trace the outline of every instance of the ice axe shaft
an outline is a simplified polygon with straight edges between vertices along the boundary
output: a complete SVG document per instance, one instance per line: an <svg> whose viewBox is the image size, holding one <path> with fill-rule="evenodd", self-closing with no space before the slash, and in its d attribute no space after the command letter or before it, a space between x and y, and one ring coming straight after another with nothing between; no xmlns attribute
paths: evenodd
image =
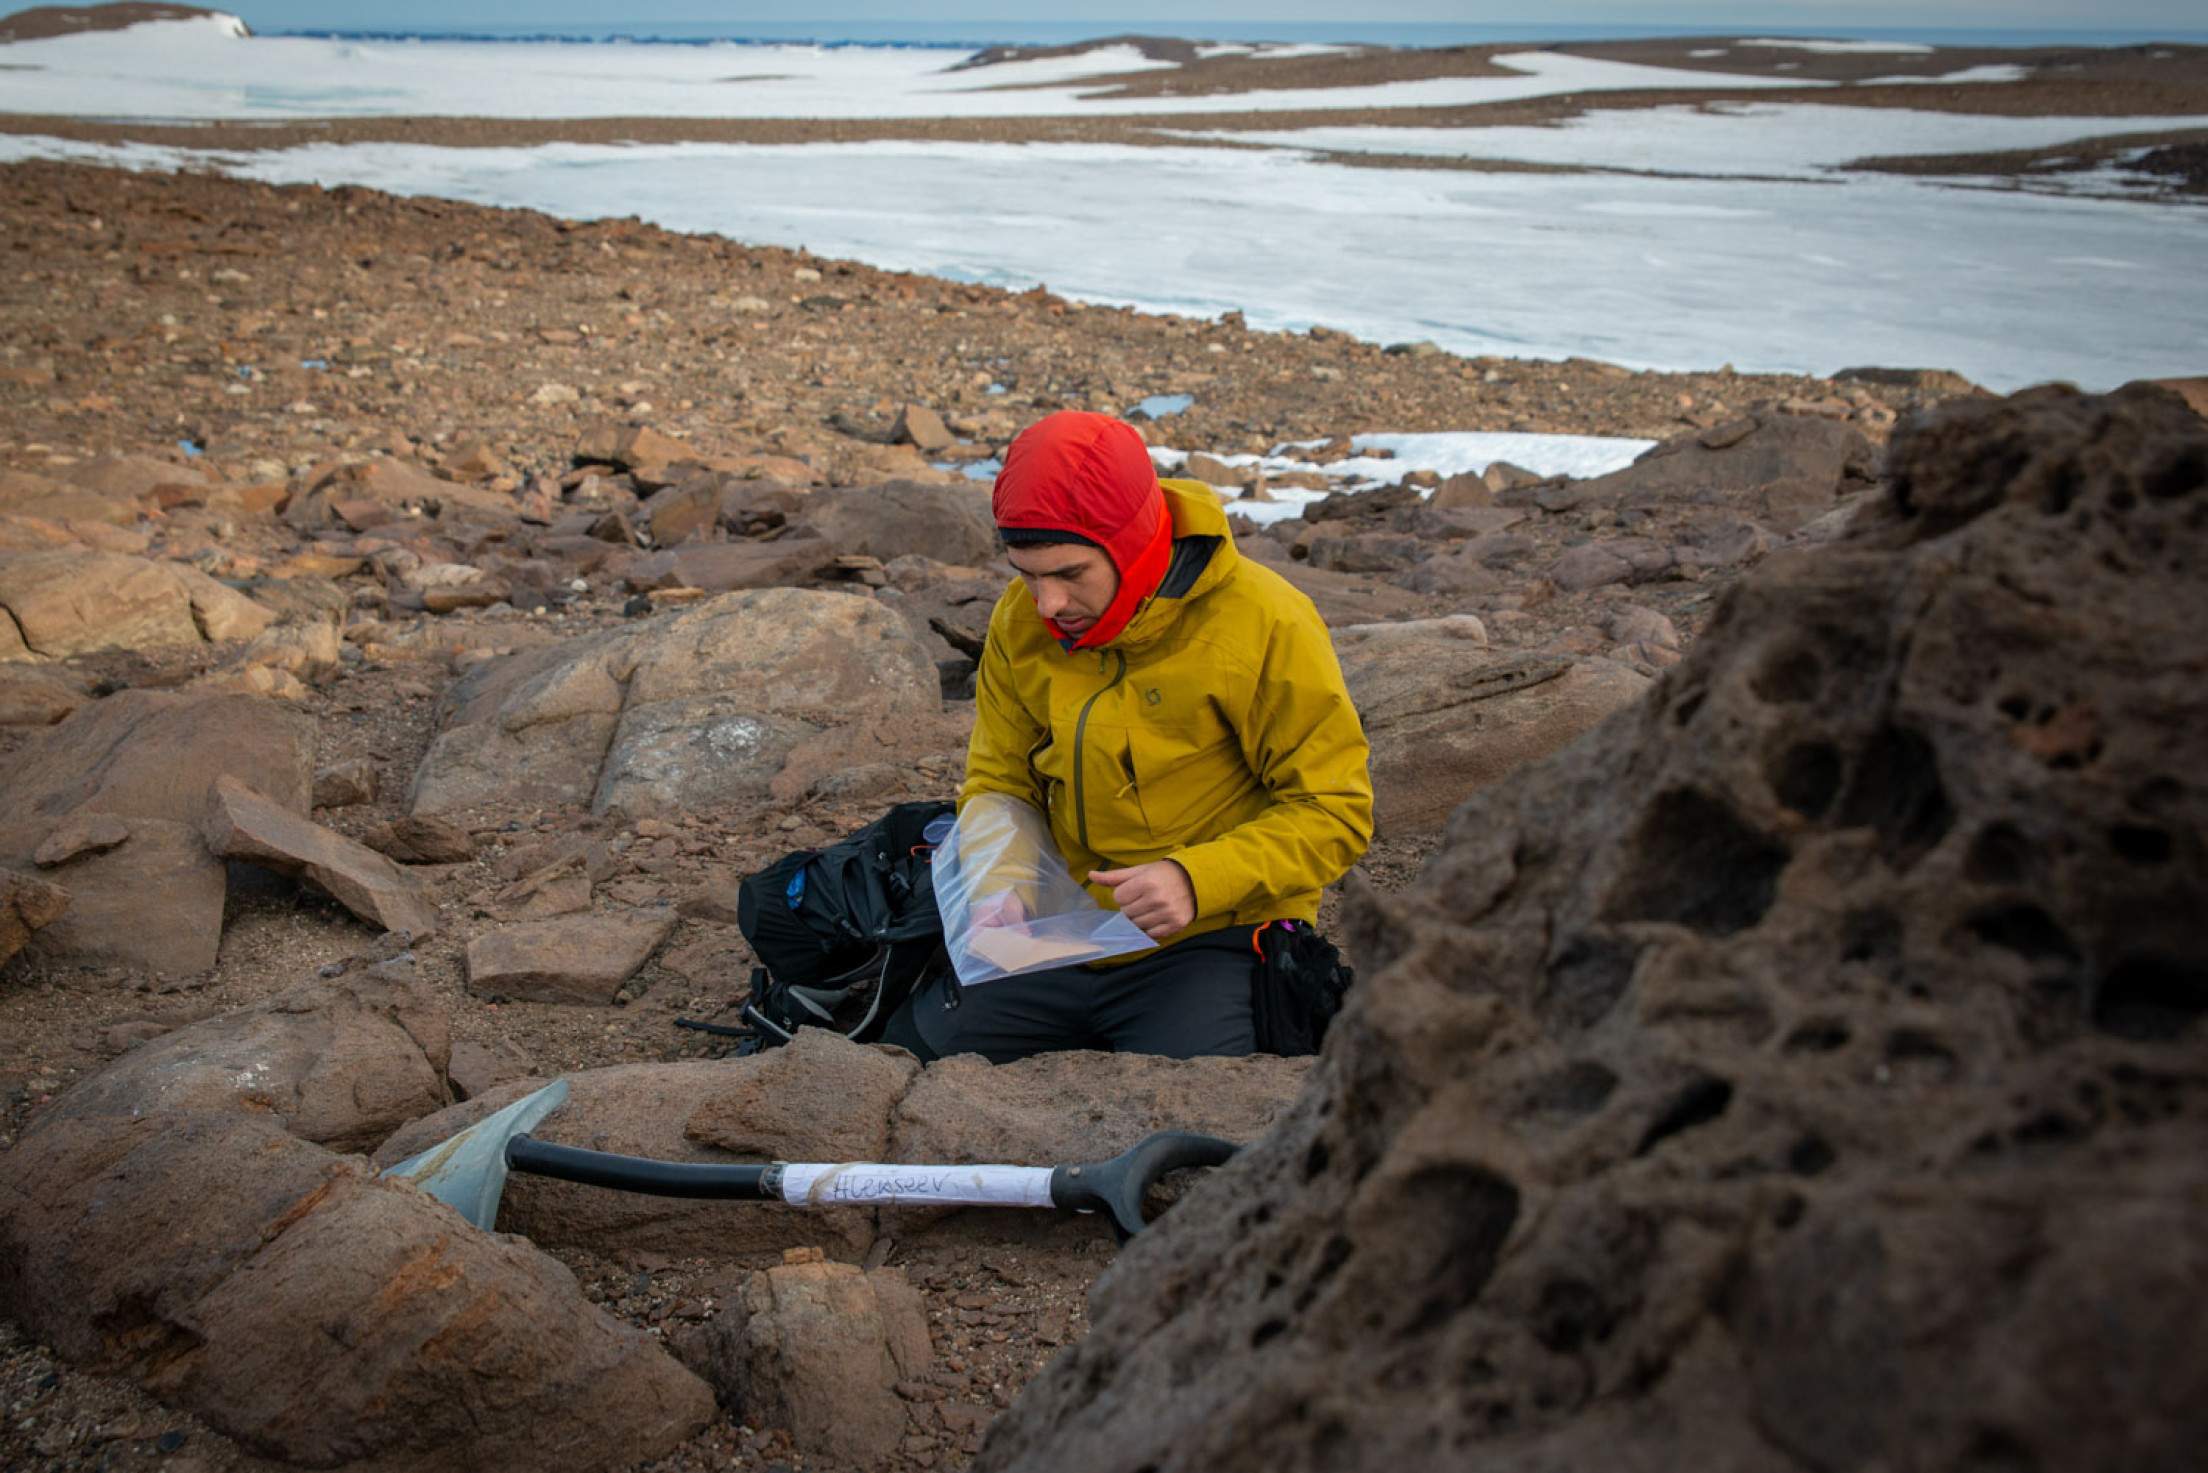
<svg viewBox="0 0 2208 1473"><path fill-rule="evenodd" d="M565 1098L565 1082L555 1082L433 1148L390 1168L385 1175L410 1179L487 1231L495 1225L498 1202L508 1170L623 1191L678 1198L781 1202L798 1207L906 1205L1050 1207L1108 1214L1122 1241L1143 1230L1143 1196L1163 1175L1177 1169L1221 1165L1236 1152L1233 1143L1189 1132L1160 1132L1108 1160L1056 1166L777 1163L766 1165L677 1162L588 1150L540 1141L525 1133Z"/></svg>

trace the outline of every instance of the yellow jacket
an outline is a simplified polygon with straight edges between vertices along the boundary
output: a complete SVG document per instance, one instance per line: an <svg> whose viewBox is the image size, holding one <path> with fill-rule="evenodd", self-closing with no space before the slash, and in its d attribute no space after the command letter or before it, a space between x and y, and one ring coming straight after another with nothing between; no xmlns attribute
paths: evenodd
<svg viewBox="0 0 2208 1473"><path fill-rule="evenodd" d="M1163 481L1173 525L1174 559L1158 592L1141 607L1117 640L1100 649L1068 652L1056 641L1022 582L1009 586L994 608L977 679L977 712L959 804L990 791L1021 798L1047 814L1054 839L1075 877L1170 858L1192 879L1198 914L1183 935L1277 919L1315 920L1321 890L1363 855L1373 833L1369 748L1325 627L1309 599L1271 570L1240 557L1214 494L1200 482ZM1109 909L1112 891L1091 884L1089 892Z"/></svg>

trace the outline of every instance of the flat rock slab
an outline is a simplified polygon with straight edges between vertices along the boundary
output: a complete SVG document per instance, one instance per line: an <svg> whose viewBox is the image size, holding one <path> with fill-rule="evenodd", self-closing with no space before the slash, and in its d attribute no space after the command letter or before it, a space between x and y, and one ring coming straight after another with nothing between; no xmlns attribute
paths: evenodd
<svg viewBox="0 0 2208 1473"><path fill-rule="evenodd" d="M40 1118L68 1119L177 1112L250 1115L273 1119L294 1136L339 1150L366 1150L408 1121L445 1107L448 1098L443 1079L451 1049L447 1019L427 987L414 977L410 959L395 959L329 979L318 978L293 986L268 1001L178 1028L141 1045L75 1085Z"/></svg>
<svg viewBox="0 0 2208 1473"><path fill-rule="evenodd" d="M1547 757L1640 697L1650 681L1629 667L1609 660L1493 653L1453 620L1336 628L1334 638L1343 673L1371 744L1376 826L1384 834L1399 835L1434 830L1464 799L1521 767Z"/></svg>
<svg viewBox="0 0 2208 1473"><path fill-rule="evenodd" d="M204 831L209 850L219 856L258 864L298 878L332 896L355 915L384 929L426 938L438 928L437 909L419 882L381 854L285 809L257 793L234 776L218 777Z"/></svg>
<svg viewBox="0 0 2208 1473"><path fill-rule="evenodd" d="M670 934L678 917L670 910L661 913L583 914L508 925L475 938L466 949L468 984L473 993L520 1001L606 1005Z"/></svg>

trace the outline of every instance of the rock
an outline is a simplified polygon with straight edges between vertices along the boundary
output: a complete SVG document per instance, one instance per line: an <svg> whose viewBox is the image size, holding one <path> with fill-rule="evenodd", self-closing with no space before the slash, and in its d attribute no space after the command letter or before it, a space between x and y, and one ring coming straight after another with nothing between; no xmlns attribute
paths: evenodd
<svg viewBox="0 0 2208 1473"><path fill-rule="evenodd" d="M440 864L464 862L474 857L474 841L466 830L446 821L430 817L406 816L376 824L361 840L368 847L404 864Z"/></svg>
<svg viewBox="0 0 2208 1473"><path fill-rule="evenodd" d="M2158 387L2169 390L2185 402L2196 413L2208 419L2208 376L2194 376L2190 377L2157 379L2149 381Z"/></svg>
<svg viewBox="0 0 2208 1473"><path fill-rule="evenodd" d="M1496 488L1480 473L1466 472L1446 478L1437 486L1428 501L1430 507L1439 510L1484 508L1494 506Z"/></svg>
<svg viewBox="0 0 2208 1473"><path fill-rule="evenodd" d="M536 1066L526 1053L511 1040L498 1039L488 1043L462 1039L453 1043L446 1076L457 1100L477 1099L504 1084L528 1080L536 1074Z"/></svg>
<svg viewBox="0 0 2208 1473"><path fill-rule="evenodd" d="M831 444L825 468L828 484L836 486L866 486L892 481L901 481L962 486L973 485L960 472L936 470L918 448L905 444L885 445L845 439Z"/></svg>
<svg viewBox="0 0 2208 1473"><path fill-rule="evenodd" d="M901 407L891 435L893 441L912 445L923 452L932 453L949 448L956 440L935 411L924 406L909 403Z"/></svg>
<svg viewBox="0 0 2208 1473"><path fill-rule="evenodd" d="M829 1030L804 1027L789 1045L758 1055L758 1066L734 1077L691 1110L683 1131L689 1140L743 1157L806 1161L891 1160L890 1114L920 1071L915 1059L899 1050L858 1045Z"/></svg>
<svg viewBox="0 0 2208 1473"><path fill-rule="evenodd" d="M228 774L252 784L284 807L303 813L309 804L315 733L311 717L261 698L126 690L84 707L61 723L32 734L0 776L11 802L0 816L0 866L24 866L65 820L101 814L125 821L130 841L105 852L81 852L55 873L73 897L70 912L40 936L37 949L58 959L120 964L173 975L204 971L216 962L226 889L224 865L208 852L200 833L216 780Z"/></svg>
<svg viewBox="0 0 2208 1473"><path fill-rule="evenodd" d="M819 538L809 535L794 535L773 540L718 543L690 542L669 550L632 558L622 566L622 579L633 589L695 588L712 594L784 586L805 581L833 560L834 550Z"/></svg>
<svg viewBox="0 0 2208 1473"><path fill-rule="evenodd" d="M0 966L4 964L27 945L33 934L59 919L67 910L69 896L59 886L20 872L0 870Z"/></svg>
<svg viewBox="0 0 2208 1473"><path fill-rule="evenodd" d="M1251 486L1262 474L1256 465L1233 465L1215 456L1202 452L1192 452L1178 469L1177 474L1203 482L1214 487L1242 488Z"/></svg>
<svg viewBox="0 0 2208 1473"><path fill-rule="evenodd" d="M86 492L114 502L134 502L149 496L159 487L170 485L200 486L207 482L207 476L197 467L137 456L116 456L99 458L71 468L67 473L70 484Z"/></svg>
<svg viewBox="0 0 2208 1473"><path fill-rule="evenodd" d="M507 921L534 920L590 910L594 885L611 868L610 857L601 845L571 851L514 881L491 898L486 908L496 918Z"/></svg>
<svg viewBox="0 0 2208 1473"><path fill-rule="evenodd" d="M924 1069L896 1105L887 1147L889 1160L945 1163L1061 1164L1108 1159L1161 1129L1184 1129L1239 1142L1258 1140L1280 1119L1302 1087L1311 1059L1261 1055L1245 1058L1180 1060L1132 1054L1061 1051L995 1067L974 1054L939 1060Z"/></svg>
<svg viewBox="0 0 2208 1473"><path fill-rule="evenodd" d="M1867 384L1877 386L1910 389L1942 397L1954 395L1982 395L1986 392L1961 375L1945 369L1918 369L1859 366L1842 369L1833 375L1834 382Z"/></svg>
<svg viewBox="0 0 2208 1473"><path fill-rule="evenodd" d="M6 663L12 659L27 659L30 651L14 638L12 621L0 618L0 727L21 726L49 726L63 719L91 699L80 680L63 671Z"/></svg>
<svg viewBox="0 0 2208 1473"><path fill-rule="evenodd" d="M585 1302L570 1272L523 1242L475 1232L411 1185L374 1179L363 1164L291 1136L266 1116L161 1112L146 1115L44 1116L0 1162L0 1309L71 1360L135 1379L156 1396L268 1456L304 1466L402 1467L452 1473L552 1466L610 1469L671 1451L713 1415L711 1392L640 1333Z"/></svg>
<svg viewBox="0 0 2208 1473"><path fill-rule="evenodd" d="M223 858L246 861L301 880L335 899L353 914L374 925L418 939L433 935L439 926L436 905L419 883L383 855L274 803L227 774L216 779L204 836L210 851Z"/></svg>
<svg viewBox="0 0 2208 1473"><path fill-rule="evenodd" d="M1266 566L1311 600L1322 618L1331 628L1425 615L1433 611L1431 603L1420 595L1368 576L1338 573L1311 567L1308 563L1290 561L1276 542L1262 538L1238 541L1238 548L1253 562Z"/></svg>
<svg viewBox="0 0 2208 1473"><path fill-rule="evenodd" d="M122 965L168 976L187 976L207 972L217 961L227 889L224 865L208 853L196 825L133 816L129 821L131 840L115 849L84 854L54 872L73 897L69 912L37 938L37 951L54 959L84 964Z"/></svg>
<svg viewBox="0 0 2208 1473"><path fill-rule="evenodd" d="M278 615L245 595L190 567L169 564L167 571L183 586L195 625L205 640L215 642L255 638L275 622Z"/></svg>
<svg viewBox="0 0 2208 1473"><path fill-rule="evenodd" d="M980 565L998 557L998 542L987 488L979 483L932 485L893 480L882 485L827 488L808 495L795 519L799 525L820 537L834 553L873 556L886 562L901 555L915 554L953 565Z"/></svg>
<svg viewBox="0 0 2208 1473"><path fill-rule="evenodd" d="M442 524L470 520L498 523L518 520L512 498L491 489L444 479L405 461L379 456L363 462L326 467L308 477L305 490L294 496L281 515L283 522L301 533L327 529L340 520L358 529L400 519L435 518Z"/></svg>
<svg viewBox="0 0 2208 1473"><path fill-rule="evenodd" d="M771 589L710 599L671 617L485 663L462 678L445 698L440 732L416 774L410 807L421 816L495 803L540 805L575 802L643 817L765 797L784 773L799 792L812 775L804 763L843 763L901 752L941 714L936 671L896 615L870 598L836 593Z"/></svg>
<svg viewBox="0 0 2208 1473"><path fill-rule="evenodd" d="M1385 573L1405 570L1416 564L1429 550L1424 541L1416 536L1389 532L1321 532L1309 543L1308 560L1311 566L1322 570L1349 573Z"/></svg>
<svg viewBox="0 0 2208 1473"><path fill-rule="evenodd" d="M253 640L236 658L236 667L263 667L280 670L303 680L320 680L335 671L340 663L344 641L335 623L319 617L270 629Z"/></svg>
<svg viewBox="0 0 2208 1473"><path fill-rule="evenodd" d="M9 660L30 660L31 652L15 634L15 624L0 617L0 727L49 727L91 698L82 681L64 671L9 664Z"/></svg>
<svg viewBox="0 0 2208 1473"><path fill-rule="evenodd" d="M341 1151L366 1151L402 1125L448 1104L442 1078L451 1048L447 1020L431 989L414 976L411 956L297 984L264 1002L167 1032L78 1083L42 1113L41 1120L150 1117L166 1113L230 1113L272 1118L292 1135Z"/></svg>
<svg viewBox="0 0 2208 1473"><path fill-rule="evenodd" d="M1647 508L1671 506L1722 506L1782 534L1832 508L1837 500L1865 488L1877 475L1877 451L1859 430L1826 418L1760 413L1717 431L1692 432L1661 443L1624 469L1609 475L1533 492L1539 505L1552 512L1588 507Z"/></svg>
<svg viewBox="0 0 2208 1473"><path fill-rule="evenodd" d="M1647 538L1623 537L1581 544L1566 550L1551 567L1547 578L1566 593L1581 592L1611 584L1640 582L1661 576L1676 564L1671 550Z"/></svg>
<svg viewBox="0 0 2208 1473"><path fill-rule="evenodd" d="M572 456L575 464L607 464L658 483L675 464L697 462L700 454L685 443L648 426L624 425L614 421L601 421L587 429L578 441Z"/></svg>
<svg viewBox="0 0 2208 1473"><path fill-rule="evenodd" d="M375 800L379 784L378 771L372 761L352 757L318 770L313 779L313 806L317 808L336 808L371 803Z"/></svg>
<svg viewBox="0 0 2208 1473"><path fill-rule="evenodd" d="M2208 1064L2208 937L2196 920L2208 876L2200 745L2208 708L2192 636L2208 616L2208 431L2183 409L2147 395L2045 391L1942 405L1898 434L1890 494L1841 542L1768 560L1741 583L1658 693L1567 751L1473 798L1409 890L1353 898L1342 928L1360 975L1307 1092L1284 1121L1132 1245L1092 1295L1093 1326L996 1421L976 1468L1426 1466L1441 1447L1461 1466L1646 1468L1927 1467L2188 1468L2208 1431L2207 1371L2194 1309L2208 1293L2207 1094L2171 1085Z"/></svg>
<svg viewBox="0 0 2208 1473"><path fill-rule="evenodd" d="M828 1244L839 1258L859 1259L875 1241L874 1212L860 1207L794 1212L743 1202L654 1198L519 1174L509 1178L500 1209L500 1231L521 1234L545 1248L577 1247L604 1254L638 1250L721 1259L797 1246ZM531 1134L550 1142L674 1161L803 1160L809 1151L784 1148L764 1131L756 1132L758 1153L739 1156L690 1137L685 1123L711 1100L764 1067L772 1054L722 1060L615 1066L569 1074L570 1099ZM376 1163L385 1166L433 1146L541 1084L533 1079L499 1085L485 1095L405 1126L376 1150ZM857 1160L878 1154L868 1143L880 1140L885 1125L877 1117L842 1147L814 1132L804 1139L826 1146L818 1160ZM833 1097L821 1090L810 1097L831 1108Z"/></svg>
<svg viewBox="0 0 2208 1473"><path fill-rule="evenodd" d="M1376 822L1380 833L1397 836L1435 829L1462 799L1520 767L1549 755L1640 696L1649 682L1637 673L1605 660L1490 653L1463 628L1444 621L1420 621L1406 625L1353 626L1334 630L1336 651L1371 745Z"/></svg>
<svg viewBox="0 0 2208 1473"><path fill-rule="evenodd" d="M610 1005L623 983L639 969L672 931L676 919L672 913L593 914L511 924L478 936L469 942L466 955L468 987L476 995L522 1001Z"/></svg>
<svg viewBox="0 0 2208 1473"><path fill-rule="evenodd" d="M173 567L119 554L59 551L0 555L0 609L11 617L26 657L60 658L110 648L136 649L202 643L190 593Z"/></svg>
<svg viewBox="0 0 2208 1473"><path fill-rule="evenodd" d="M716 477L700 476L659 490L642 507L653 546L666 547L712 532L719 522L721 503L721 490Z"/></svg>
<svg viewBox="0 0 2208 1473"><path fill-rule="evenodd" d="M130 827L126 822L110 814L91 813L80 811L72 814L53 830L33 853L33 862L41 868L51 868L88 853L101 853L119 846L130 837Z"/></svg>
<svg viewBox="0 0 2208 1473"><path fill-rule="evenodd" d="M446 475L456 481L486 481L511 474L510 469L486 441L477 440L469 442L456 450L446 458L443 468Z"/></svg>
<svg viewBox="0 0 2208 1473"><path fill-rule="evenodd" d="M674 1349L753 1427L785 1431L799 1453L843 1467L873 1467L896 1452L909 1427L905 1403L894 1387L919 1380L931 1369L931 1347L923 1304L900 1269L873 1269L823 1261L818 1249L792 1249L782 1265L752 1274L719 1317L683 1332Z"/></svg>
<svg viewBox="0 0 2208 1473"><path fill-rule="evenodd" d="M1627 604L1613 609L1605 618L1604 631L1611 639L1627 644L1645 643L1672 649L1678 649L1681 642L1673 622L1660 612L1642 606Z"/></svg>

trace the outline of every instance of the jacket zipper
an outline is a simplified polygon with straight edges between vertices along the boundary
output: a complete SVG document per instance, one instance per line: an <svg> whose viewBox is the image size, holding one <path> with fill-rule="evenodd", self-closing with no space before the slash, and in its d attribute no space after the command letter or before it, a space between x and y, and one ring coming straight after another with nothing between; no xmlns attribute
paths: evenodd
<svg viewBox="0 0 2208 1473"><path fill-rule="evenodd" d="M1100 698L1115 688L1125 676L1127 663L1124 651L1114 649L1109 653L1116 657L1116 668L1111 680L1102 688L1090 696L1081 709L1076 722L1073 768L1077 831L1082 847L1094 852L1090 845L1086 818L1084 745L1086 724L1092 708ZM1100 671L1104 653L1100 651Z"/></svg>

